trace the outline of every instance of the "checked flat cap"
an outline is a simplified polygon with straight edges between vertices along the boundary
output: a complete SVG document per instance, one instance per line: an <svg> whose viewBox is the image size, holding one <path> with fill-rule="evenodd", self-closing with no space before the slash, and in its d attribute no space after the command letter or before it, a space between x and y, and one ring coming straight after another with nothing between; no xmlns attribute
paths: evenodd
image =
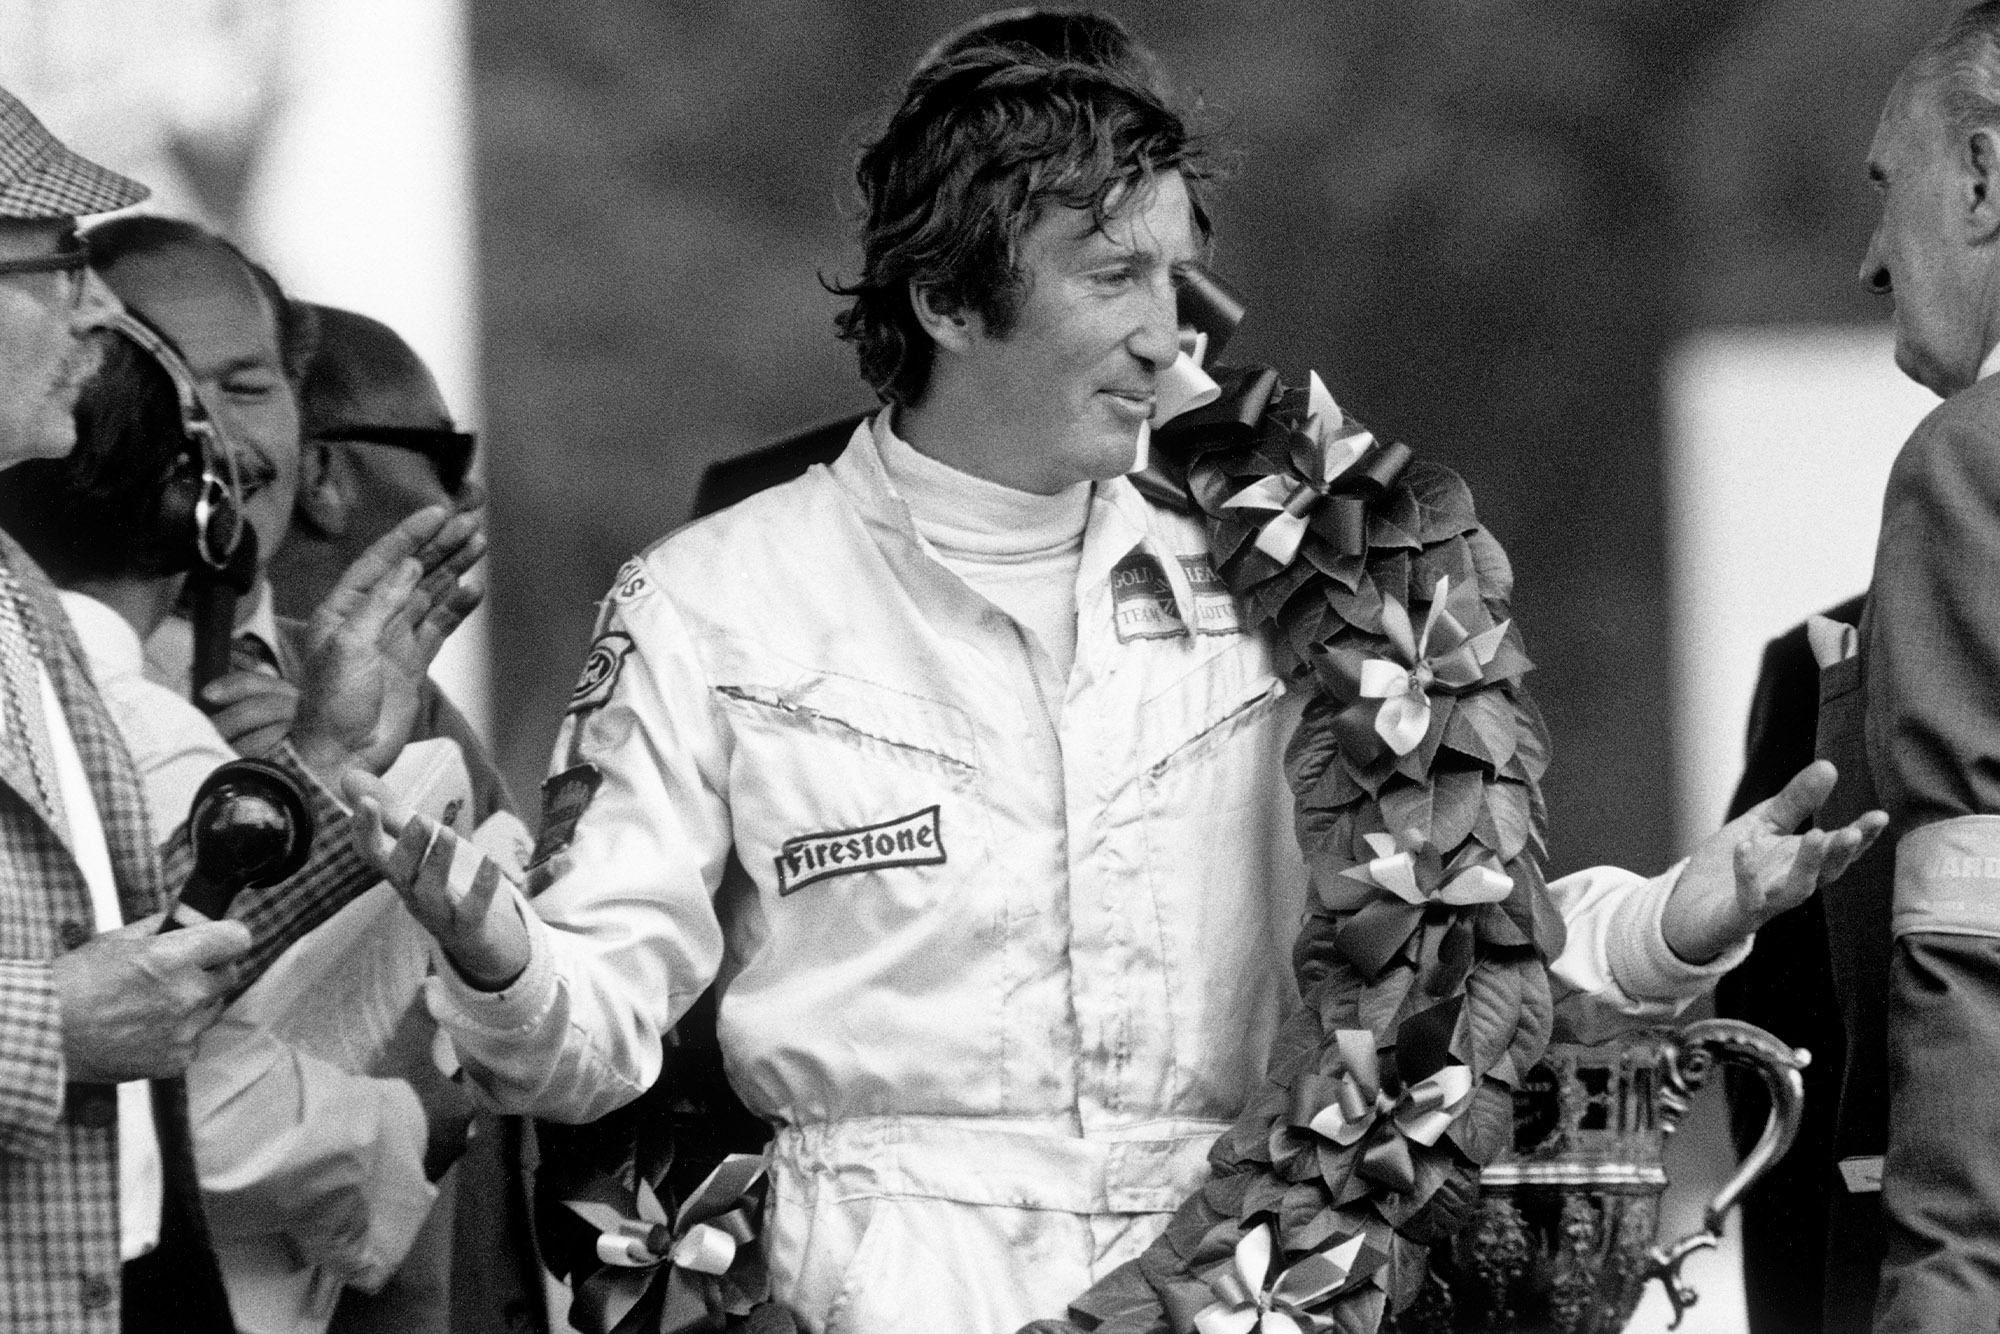
<svg viewBox="0 0 2000 1334"><path fill-rule="evenodd" d="M32 220L79 216L117 210L145 199L150 193L147 187L89 161L62 145L18 99L0 88L0 218Z"/></svg>

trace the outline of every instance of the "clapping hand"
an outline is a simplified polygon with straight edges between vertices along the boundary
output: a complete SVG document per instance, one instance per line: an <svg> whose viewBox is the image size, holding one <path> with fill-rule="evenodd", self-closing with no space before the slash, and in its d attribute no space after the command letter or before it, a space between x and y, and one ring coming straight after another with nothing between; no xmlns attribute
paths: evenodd
<svg viewBox="0 0 2000 1334"><path fill-rule="evenodd" d="M410 515L371 546L349 569L315 612L308 627L305 672L291 740L306 764L331 783L354 766L378 774L387 768L410 737L419 705L422 680L442 643L484 598L481 563L486 549L483 508L475 487L457 507L429 506Z"/></svg>
<svg viewBox="0 0 2000 1334"><path fill-rule="evenodd" d="M349 824L358 856L394 885L414 917L437 941L460 974L481 990L500 990L513 982L528 965L530 945L520 894L500 866L476 846L461 840L450 829L397 803L381 781L357 771L346 776L345 791L352 810Z"/></svg>
<svg viewBox="0 0 2000 1334"><path fill-rule="evenodd" d="M1703 843L1686 864L1662 915L1662 928L1671 949L1683 959L1698 963L1715 959L1777 915L1805 901L1816 889L1837 879L1866 851L1887 824L1886 813L1872 810L1839 829L1792 832L1816 813L1833 790L1837 775L1833 764L1820 759L1799 772L1777 795L1745 812Z"/></svg>

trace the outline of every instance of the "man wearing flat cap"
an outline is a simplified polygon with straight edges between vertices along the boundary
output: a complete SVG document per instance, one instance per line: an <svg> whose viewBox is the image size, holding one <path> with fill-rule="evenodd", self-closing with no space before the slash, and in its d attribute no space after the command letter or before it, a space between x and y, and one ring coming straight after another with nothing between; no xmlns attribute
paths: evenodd
<svg viewBox="0 0 2000 1334"><path fill-rule="evenodd" d="M239 923L213 923L156 935L164 878L136 777L45 577L11 540L0 536L0 1327L14 1334L143 1328L232 1329L195 1193L181 1072L220 1004L233 961L251 942ZM126 207L148 191L68 151L15 99L0 91L0 468L72 449L74 398L100 357L93 335L118 309L74 238L75 217ZM141 1324L142 1308L157 1312L158 1324Z"/></svg>
<svg viewBox="0 0 2000 1334"><path fill-rule="evenodd" d="M275 952L372 882L340 836L343 812L323 779L361 763L380 771L369 742L381 714L380 685L366 663L336 674L337 724L307 762L287 746L274 756L303 793L317 836L304 869L281 885L240 895L241 913L257 922L257 938L238 921L196 922L162 935L161 910L190 867L177 812L149 812L130 756L88 675L85 656L45 575L12 539L0 534L0 1334L112 1334L116 1331L233 1334L234 1328L200 1208L182 1079L201 1035ZM74 235L75 218L137 203L147 190L68 151L15 99L0 90L0 468L73 450L75 398L100 359L97 334L119 310ZM380 578L335 634L373 640L391 615L422 617L421 573Z"/></svg>

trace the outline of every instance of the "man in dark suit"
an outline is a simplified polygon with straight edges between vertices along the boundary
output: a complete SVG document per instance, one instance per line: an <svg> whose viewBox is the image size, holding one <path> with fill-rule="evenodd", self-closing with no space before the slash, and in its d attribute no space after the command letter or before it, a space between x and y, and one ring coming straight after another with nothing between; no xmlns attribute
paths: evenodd
<svg viewBox="0 0 2000 1334"><path fill-rule="evenodd" d="M1831 887L1762 927L1750 957L1717 985L1718 1013L1757 1024L1792 1045L1810 1050L1803 1118L1795 1146L1745 1198L1742 1248L1746 1309L1752 1334L1816 1334L1824 1328L1822 1297L1831 1193L1841 1187L1833 1168L1836 1110L1846 1059L1847 1038L1832 977L1824 900L1840 890ZM1766 646L1751 707L1743 772L1729 809L1731 820L1770 797L1815 757L1818 671L1803 622ZM1747 1152L1761 1132L1769 1104L1760 1081L1731 1080L1732 1115L1739 1152ZM1836 622L1858 624L1864 599L1857 597L1823 613Z"/></svg>
<svg viewBox="0 0 2000 1334"><path fill-rule="evenodd" d="M1873 1271L1866 1254L1839 1252L1866 1229L1839 1227L1839 1213L1866 1199L1877 1178L1883 1239L1874 1328L1884 1332L1992 1328L2000 1305L2000 1146L1992 1132L1992 1110L2000 1096L2000 623L2000 301L2000 55L2000 2L1973 7L1907 66L1890 93L1868 159L1882 211L1860 273L1867 288L1894 297L1897 365L1945 399L1902 447L1890 474L1870 591L1853 657L1826 633L1812 645L1821 668L1819 752L1865 757L1866 765L1839 764L1852 792L1836 792L1824 815L1877 793L1892 822L1871 867L1859 863L1825 898L1834 975L1850 1034L1835 1151L1839 1161L1826 1313L1829 1328L1865 1327L1868 1305L1851 1280ZM1880 1023L1879 1048L1863 1025Z"/></svg>

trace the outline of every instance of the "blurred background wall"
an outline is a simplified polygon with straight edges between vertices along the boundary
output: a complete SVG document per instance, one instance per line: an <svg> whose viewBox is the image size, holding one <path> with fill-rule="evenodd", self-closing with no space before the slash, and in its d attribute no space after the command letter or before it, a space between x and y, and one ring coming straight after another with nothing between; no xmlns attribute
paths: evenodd
<svg viewBox="0 0 2000 1334"><path fill-rule="evenodd" d="M1957 7L1946 0L1657 0L1615 5L1488 0L1307 4L1220 0L1196 8L1135 0L1116 7L1244 156L1218 203L1218 267L1249 296L1252 314L1232 355L1321 370L1337 396L1378 427L1463 471L1518 567L1518 603L1558 750L1548 790L1556 866L1665 863L1685 828L1713 827L1741 722L1741 702L1699 751L1700 782L1675 783L1674 650L1666 372L1683 342L1715 327L1869 324L1887 316L1853 279L1873 218L1862 166L1882 92L1915 45ZM869 118L930 39L983 6L949 0L759 0L731 3L608 0L583 8L486 1L470 15L486 392L495 498L494 665L502 753L522 791L538 777L599 596L619 563L682 519L703 464L871 400L830 327L837 304L818 282L854 264L846 219L852 151ZM1751 612L1751 642L1713 645L1708 660L1747 653L1788 623ZM1873 531L1842 534L1864 571ZM1682 394L1694 406L1710 398L1699 367ZM1899 436L1855 442L1886 460ZM1695 507L1716 487L1691 478Z"/></svg>

